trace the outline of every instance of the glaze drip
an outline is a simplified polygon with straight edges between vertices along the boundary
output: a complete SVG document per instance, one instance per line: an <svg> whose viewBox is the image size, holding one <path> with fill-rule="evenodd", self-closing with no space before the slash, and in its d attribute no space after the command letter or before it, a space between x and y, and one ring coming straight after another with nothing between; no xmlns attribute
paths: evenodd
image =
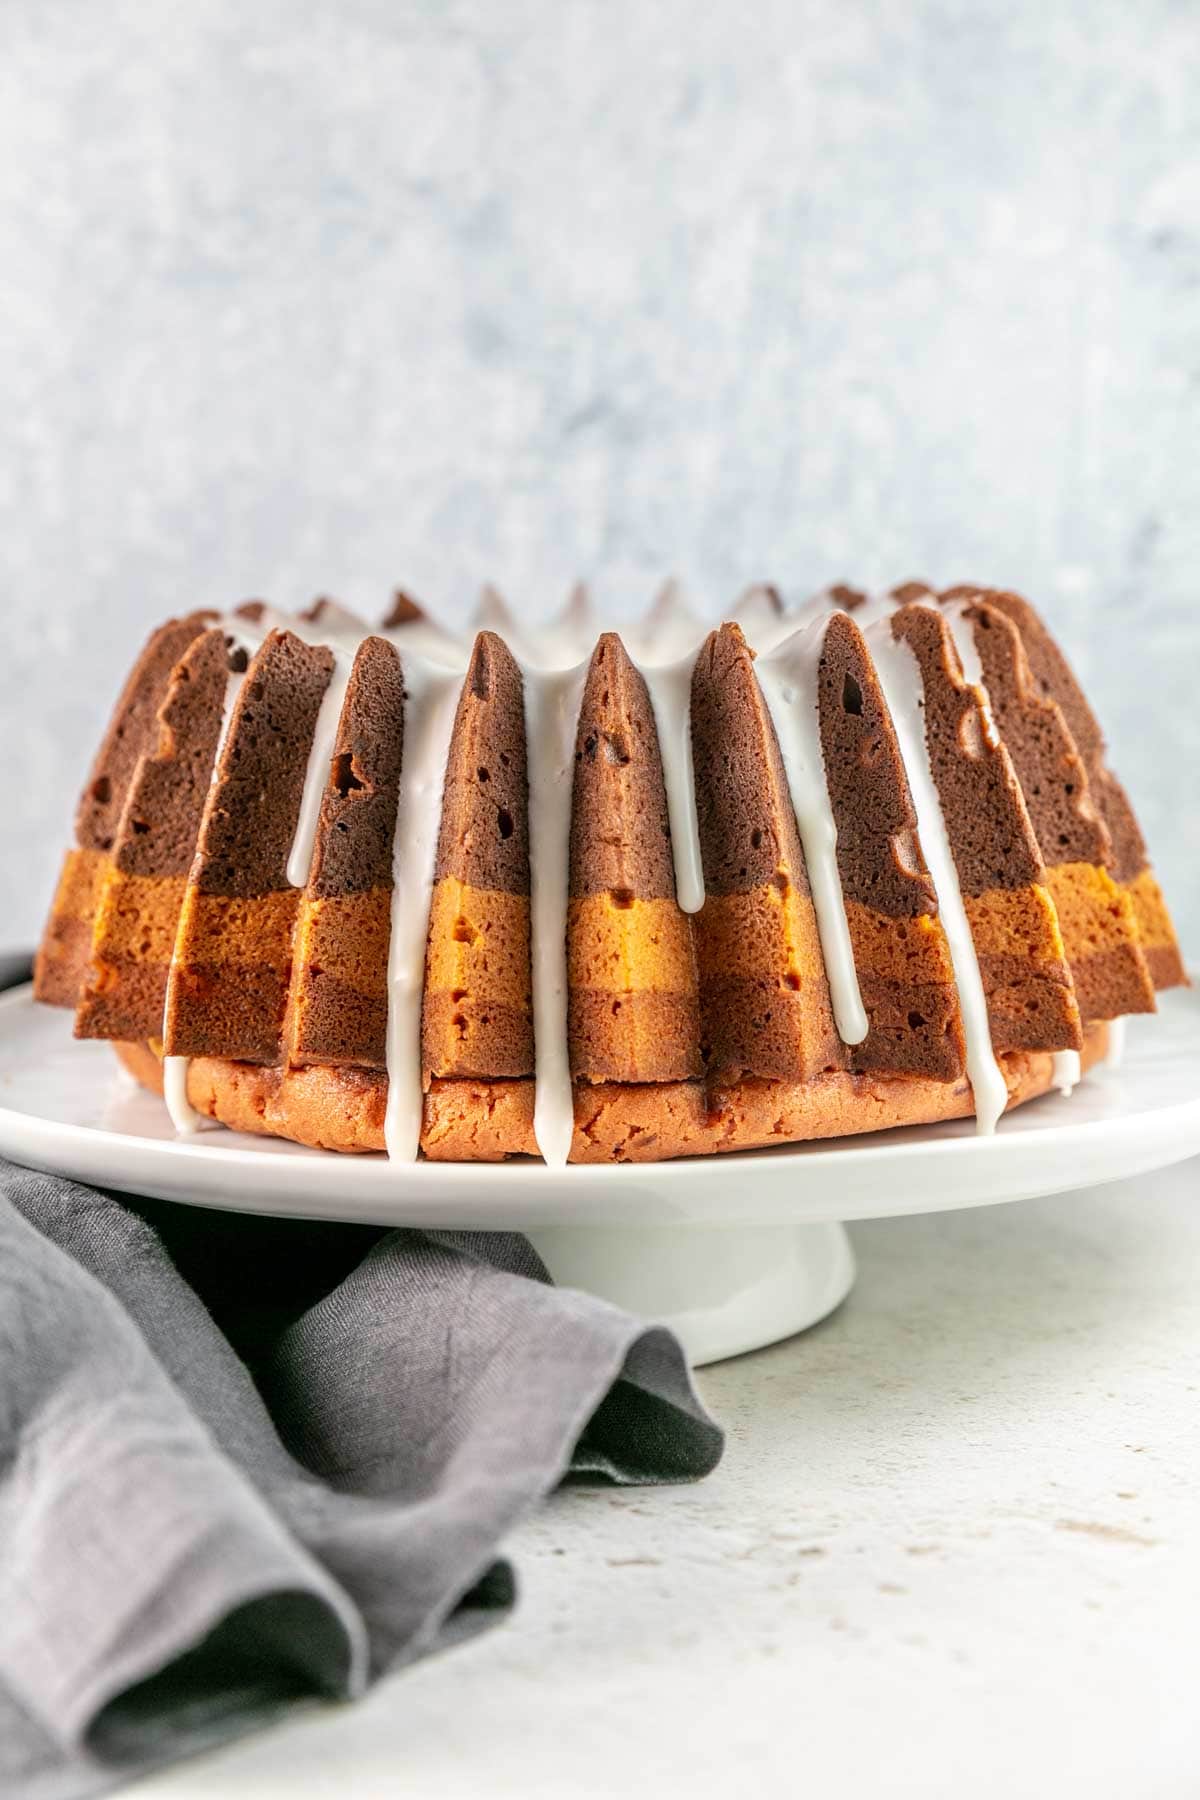
<svg viewBox="0 0 1200 1800"><path fill-rule="evenodd" d="M419 1150L424 1090L421 1050L421 1020L426 951L444 776L460 687L459 677L409 652L403 658L405 695L404 744L393 847L393 878L387 975L386 1065L388 1081L384 1134L388 1156L397 1161L415 1161Z"/></svg>
<svg viewBox="0 0 1200 1800"><path fill-rule="evenodd" d="M950 630L963 671L965 681L977 690L980 702L985 738L990 747L995 748L1000 741L992 712L975 637L974 624L968 616L965 602L955 602L940 610Z"/></svg>
<svg viewBox="0 0 1200 1800"><path fill-rule="evenodd" d="M191 1105L187 1097L187 1081L191 1058L163 1055L164 1099L172 1124L179 1135L192 1135L209 1124ZM247 661L259 646L265 633L241 618L230 616L216 622L224 630L231 652L241 652ZM245 674L244 670L230 673L225 688L222 717L210 777L210 787L215 784L235 705ZM168 997L176 952L173 947L167 982ZM166 1040L166 1008L164 1004L163 1039Z"/></svg>
<svg viewBox="0 0 1200 1800"><path fill-rule="evenodd" d="M1107 1066L1114 1069L1120 1067L1124 1059L1126 1044L1127 1020L1122 1017L1108 1022L1108 1046L1105 1061Z"/></svg>
<svg viewBox="0 0 1200 1800"><path fill-rule="evenodd" d="M837 857L837 832L829 795L820 733L818 675L829 617L817 617L756 663L756 674L775 727L805 859L838 1035L849 1045L863 1042L870 1027L859 987Z"/></svg>
<svg viewBox="0 0 1200 1800"><path fill-rule="evenodd" d="M876 672L898 739L916 815L919 836L936 895L938 912L950 953L965 1037L967 1073L973 1089L978 1132L991 1135L1007 1103L1007 1085L992 1048L984 987L926 743L923 684L919 664L911 648L893 637L890 615L867 622L866 634Z"/></svg>
<svg viewBox="0 0 1200 1800"><path fill-rule="evenodd" d="M1078 1051L1069 1049L1053 1053L1053 1087L1065 1097L1069 1097L1081 1078L1081 1057Z"/></svg>
<svg viewBox="0 0 1200 1800"><path fill-rule="evenodd" d="M349 681L353 659L350 651L333 646L334 666L319 710L307 764L299 813L287 865L287 878L292 887L303 888L307 884L324 792L328 782L343 705Z"/></svg>
<svg viewBox="0 0 1200 1800"><path fill-rule="evenodd" d="M697 653L693 651L678 661L667 665L641 664L640 670L650 695L662 763L671 835L677 904L684 913L699 913L704 904L705 890L696 801L691 728L691 688Z"/></svg>
<svg viewBox="0 0 1200 1800"><path fill-rule="evenodd" d="M574 1131L573 1089L568 1042L566 929L569 883L569 853L575 738L587 673L586 661L571 670L552 672L523 668L529 801L531 969L535 1054L534 1136L545 1162L556 1167L566 1164Z"/></svg>

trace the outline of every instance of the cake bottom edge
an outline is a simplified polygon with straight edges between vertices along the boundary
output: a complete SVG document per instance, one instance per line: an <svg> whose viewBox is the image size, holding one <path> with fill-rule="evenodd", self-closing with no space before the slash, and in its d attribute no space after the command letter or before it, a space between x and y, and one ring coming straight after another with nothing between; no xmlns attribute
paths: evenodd
<svg viewBox="0 0 1200 1800"><path fill-rule="evenodd" d="M647 1162L827 1139L973 1116L973 1096L966 1078L944 1083L922 1077L866 1076L834 1071L801 1083L747 1078L720 1089L696 1082L576 1084L572 1163ZM194 1111L235 1131L274 1136L343 1154L383 1151L387 1077L374 1071L323 1065L279 1068L199 1056L187 1068L187 1094ZM474 1162L538 1156L533 1129L533 1081L434 1078L425 1095L420 1151L429 1160ZM1042 1096L1054 1086L1054 1057L1045 1052L1011 1052L998 1057L1008 1089L1008 1109ZM161 1061L148 1043L116 1043L113 1048L124 1067L141 1085L162 1094ZM1108 1048L1107 1024L1085 1026L1081 1066L1084 1072L1104 1059Z"/></svg>

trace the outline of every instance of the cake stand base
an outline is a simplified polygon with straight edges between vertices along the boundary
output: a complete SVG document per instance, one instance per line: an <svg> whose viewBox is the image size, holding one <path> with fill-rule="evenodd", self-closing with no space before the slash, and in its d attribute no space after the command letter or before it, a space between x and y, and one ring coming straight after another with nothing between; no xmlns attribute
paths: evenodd
<svg viewBox="0 0 1200 1800"><path fill-rule="evenodd" d="M693 1367L713 1362L782 1340L817 1323L837 1307L850 1291L855 1273L853 1253L844 1227L836 1222L775 1227L550 1227L528 1233L557 1285L579 1288L651 1321L669 1326L678 1336Z"/></svg>

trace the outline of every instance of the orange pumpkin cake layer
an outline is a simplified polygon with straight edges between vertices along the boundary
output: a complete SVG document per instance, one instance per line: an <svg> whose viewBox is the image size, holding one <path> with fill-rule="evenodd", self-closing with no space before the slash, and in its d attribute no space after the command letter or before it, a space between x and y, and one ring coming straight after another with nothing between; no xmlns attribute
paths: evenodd
<svg viewBox="0 0 1200 1800"><path fill-rule="evenodd" d="M327 897L306 893L299 905L292 942L291 977L285 1034L290 1061L351 1064L380 1069L385 1067L388 953L392 891L390 885Z"/></svg>
<svg viewBox="0 0 1200 1800"><path fill-rule="evenodd" d="M1172 921L1160 886L1152 868L1146 863L1132 878L1123 884L1132 906L1145 956L1156 987L1162 989L1187 984L1188 976Z"/></svg>
<svg viewBox="0 0 1200 1800"><path fill-rule="evenodd" d="M529 966L529 901L526 895L472 886L451 875L436 883L432 900L423 1023L426 1066L432 1075L520 1077L532 1073L532 1037Z"/></svg>
<svg viewBox="0 0 1200 1800"><path fill-rule="evenodd" d="M78 1005L76 1035L105 1037L128 1036L133 1030L160 1035L167 980L186 883L185 875L146 876L130 874L110 864L105 875L95 915L88 976Z"/></svg>
<svg viewBox="0 0 1200 1800"><path fill-rule="evenodd" d="M88 969L94 922L110 863L107 853L96 848L72 848L66 852L46 925L35 962L34 996L45 1004L75 1008Z"/></svg>
<svg viewBox="0 0 1200 1800"><path fill-rule="evenodd" d="M587 1080L668 1081L678 1079L681 1060L685 1068L699 1071L695 960L691 924L672 898L635 898L627 892L605 892L569 899L567 934L571 1034Z"/></svg>
<svg viewBox="0 0 1200 1800"><path fill-rule="evenodd" d="M1047 865L1045 882L1054 902L1082 1018L1087 1022L1154 1010L1154 977L1148 961L1149 955L1130 894L1115 882L1106 867L1088 862L1060 862Z"/></svg>

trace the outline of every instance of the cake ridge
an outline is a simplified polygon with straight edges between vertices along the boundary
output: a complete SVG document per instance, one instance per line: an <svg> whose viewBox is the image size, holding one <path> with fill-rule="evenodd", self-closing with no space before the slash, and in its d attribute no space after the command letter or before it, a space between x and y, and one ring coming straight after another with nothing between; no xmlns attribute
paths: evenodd
<svg viewBox="0 0 1200 1800"><path fill-rule="evenodd" d="M73 842L65 854L34 967L34 997L41 1002L75 1009L87 974L95 918L125 797L142 753L157 735L157 711L175 662L214 615L199 611L166 621L149 635L128 673L95 754L75 812Z"/></svg>
<svg viewBox="0 0 1200 1800"><path fill-rule="evenodd" d="M589 664L582 662L570 670L546 671L523 667L530 816L530 905L532 1009L536 1061L533 1124L534 1140L546 1163L564 1166L571 1152L575 1129L574 1092L571 1072L568 1015L566 927L569 906L571 813L575 744Z"/></svg>
<svg viewBox="0 0 1200 1800"><path fill-rule="evenodd" d="M429 919L434 886L444 778L453 723L462 686L462 677L412 652L402 655L404 674L405 742L400 772L394 833L387 969L386 1052L387 1091L383 1138L390 1158L414 1161L419 1151L423 1115L422 1018Z"/></svg>
<svg viewBox="0 0 1200 1800"><path fill-rule="evenodd" d="M858 1045L868 1036L869 1024L859 983L846 908L844 888L837 860L837 834L822 743L818 683L830 618L814 618L757 661L755 672L774 722L808 874L835 1022L844 1044Z"/></svg>
<svg viewBox="0 0 1200 1800"><path fill-rule="evenodd" d="M566 928L569 1050L573 1080L593 1085L605 1081L640 1083L695 1080L701 1075L696 967L690 920L678 903L661 718L655 715L649 684L616 632L602 632L588 665L575 732ZM668 752L677 765L684 761L677 730Z"/></svg>
<svg viewBox="0 0 1200 1800"><path fill-rule="evenodd" d="M323 770L311 854L296 861L290 875L305 871L295 930L284 1036L286 1064L323 1063L383 1070L386 1058L386 973L395 826L404 743L404 676L400 655L392 642L377 633L364 636L348 668L334 732L314 759Z"/></svg>
<svg viewBox="0 0 1200 1800"><path fill-rule="evenodd" d="M535 1067L530 982L529 815L523 679L520 667L499 635L485 629L477 635L457 704L444 780L428 941L422 1023L424 1077L529 1078Z"/></svg>

